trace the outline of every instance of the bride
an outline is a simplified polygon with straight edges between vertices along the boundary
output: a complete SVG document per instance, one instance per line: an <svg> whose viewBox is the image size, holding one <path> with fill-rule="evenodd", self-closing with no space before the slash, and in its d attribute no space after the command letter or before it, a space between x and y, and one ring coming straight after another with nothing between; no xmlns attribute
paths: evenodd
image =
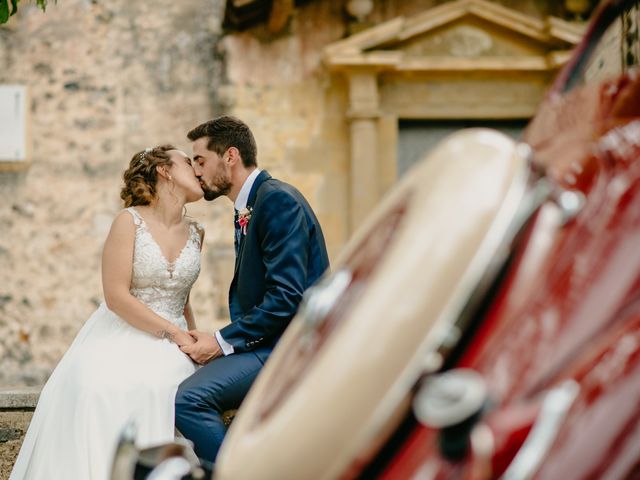
<svg viewBox="0 0 640 480"><path fill-rule="evenodd" d="M183 215L184 204L201 199L203 193L186 154L169 145L146 149L133 157L125 174L121 196L126 207L115 219L105 243L102 258L103 302L84 325L42 389L38 404L9 480L107 480L119 433L129 421L135 420L138 446L143 447L174 440L174 398L179 383L195 371L194 363L178 347L195 342L187 331L196 327L189 303L189 292L200 271L200 253L204 232L199 224L187 220Z"/></svg>

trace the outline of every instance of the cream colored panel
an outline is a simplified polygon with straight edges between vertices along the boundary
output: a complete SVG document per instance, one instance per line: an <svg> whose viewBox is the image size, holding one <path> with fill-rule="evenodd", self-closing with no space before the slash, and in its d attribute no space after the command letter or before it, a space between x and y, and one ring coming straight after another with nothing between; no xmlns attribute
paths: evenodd
<svg viewBox="0 0 640 480"><path fill-rule="evenodd" d="M17 85L0 85L0 161L26 161L27 153L27 90L25 86Z"/></svg>
<svg viewBox="0 0 640 480"><path fill-rule="evenodd" d="M448 328L460 313L485 272L519 204L526 178L526 163L511 139L493 131L477 129L459 133L439 145L427 159L412 170L365 221L332 267L333 272L348 272L351 256L377 241L379 228L401 204L406 210L400 224L394 228L391 243L381 251L374 272L361 289L351 306L341 314L338 325L302 371L296 367L308 349L314 350L314 324L300 314L293 320L244 402L222 446L216 465L216 480L267 479L340 479L388 430L400 409L405 408L410 389L423 370L425 357L448 335ZM265 417L263 408L278 397L277 389L284 383L291 386Z"/></svg>

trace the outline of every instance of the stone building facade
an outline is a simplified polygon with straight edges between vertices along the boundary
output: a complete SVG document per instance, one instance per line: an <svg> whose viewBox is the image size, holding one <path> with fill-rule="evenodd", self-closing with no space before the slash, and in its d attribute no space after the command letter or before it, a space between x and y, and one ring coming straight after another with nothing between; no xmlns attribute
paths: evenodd
<svg viewBox="0 0 640 480"><path fill-rule="evenodd" d="M222 112L237 115L249 124L257 137L260 166L298 187L314 207L324 228L331 257L335 258L357 225L398 177L399 125L402 121L527 120L551 79L581 35L580 27L563 20L559 2L530 0L374 1L372 12L359 22L347 15L344 1L272 2L286 13L234 25L224 13L238 3L231 0L137 1L69 0L50 5L45 14L27 4L0 31L0 83L28 86L29 158L18 168L0 165L0 362L0 384L41 384L86 319L101 300L100 252L111 221L121 207L119 198L120 174L134 152L152 144L171 142L188 151L187 129ZM201 276L191 298L200 327L209 331L227 322L226 293L232 274L231 204L223 199L189 206L189 213L207 228Z"/></svg>

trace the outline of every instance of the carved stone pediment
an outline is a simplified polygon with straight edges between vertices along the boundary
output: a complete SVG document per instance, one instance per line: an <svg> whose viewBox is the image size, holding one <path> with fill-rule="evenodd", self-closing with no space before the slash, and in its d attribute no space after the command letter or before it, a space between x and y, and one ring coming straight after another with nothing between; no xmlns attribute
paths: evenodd
<svg viewBox="0 0 640 480"><path fill-rule="evenodd" d="M472 17L458 21L443 28L414 37L399 45L395 45L392 49L401 50L405 58L449 56L460 58L496 57L506 57L547 54L545 46L522 42L507 32L497 31L493 25L478 21Z"/></svg>
<svg viewBox="0 0 640 480"><path fill-rule="evenodd" d="M577 44L582 35L582 27L553 17L542 20L484 0L460 0L429 9L422 14L410 18L398 17L330 45L324 49L324 58L327 65L335 69L344 69L364 67L381 70L416 71L435 70L521 70L536 71L557 69L568 57L567 52Z"/></svg>

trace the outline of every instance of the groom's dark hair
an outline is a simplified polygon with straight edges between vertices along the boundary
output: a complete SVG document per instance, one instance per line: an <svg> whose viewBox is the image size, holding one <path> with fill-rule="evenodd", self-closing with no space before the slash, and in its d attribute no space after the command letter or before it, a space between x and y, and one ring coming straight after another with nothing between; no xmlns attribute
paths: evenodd
<svg viewBox="0 0 640 480"><path fill-rule="evenodd" d="M247 125L236 117L230 116L221 116L201 124L188 132L187 136L191 141L195 141L203 137L208 137L207 149L222 156L229 147L236 147L240 153L244 167L257 166L257 147L255 139L251 131Z"/></svg>

